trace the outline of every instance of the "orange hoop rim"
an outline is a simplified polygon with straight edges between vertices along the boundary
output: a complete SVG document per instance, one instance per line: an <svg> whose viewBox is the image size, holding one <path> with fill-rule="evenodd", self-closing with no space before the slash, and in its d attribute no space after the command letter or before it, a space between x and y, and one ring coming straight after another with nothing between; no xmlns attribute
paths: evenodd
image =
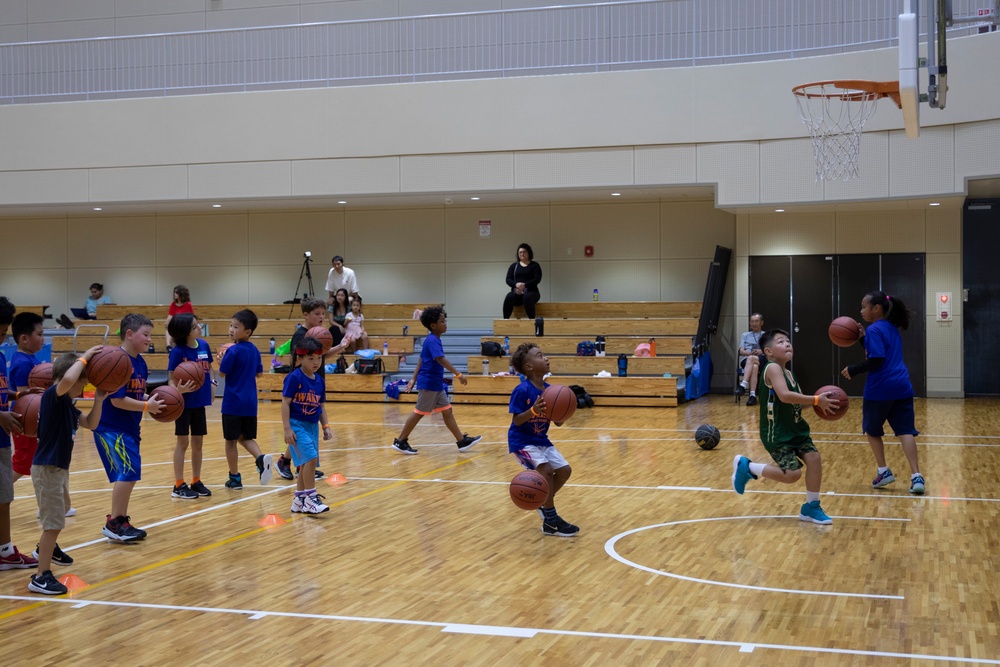
<svg viewBox="0 0 1000 667"><path fill-rule="evenodd" d="M887 97L893 101L898 108L902 108L899 89L899 81L843 80L826 80L801 84L792 88L793 95L807 99L837 99L847 102L861 102L874 96L875 100ZM823 90L826 85L845 92L839 92Z"/></svg>

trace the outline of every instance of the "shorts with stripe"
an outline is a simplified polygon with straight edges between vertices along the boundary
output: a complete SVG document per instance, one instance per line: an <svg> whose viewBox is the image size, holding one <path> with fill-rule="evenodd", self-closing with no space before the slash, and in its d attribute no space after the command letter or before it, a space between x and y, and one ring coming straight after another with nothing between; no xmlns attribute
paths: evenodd
<svg viewBox="0 0 1000 667"><path fill-rule="evenodd" d="M138 439L129 434L118 432L98 430L93 433L98 452L110 482L127 481L125 482L137 481L141 480L141 458Z"/></svg>
<svg viewBox="0 0 1000 667"><path fill-rule="evenodd" d="M426 390L420 390L418 396L414 410L414 412L423 415L428 415L435 413L442 412L451 408L450 400L446 391Z"/></svg>

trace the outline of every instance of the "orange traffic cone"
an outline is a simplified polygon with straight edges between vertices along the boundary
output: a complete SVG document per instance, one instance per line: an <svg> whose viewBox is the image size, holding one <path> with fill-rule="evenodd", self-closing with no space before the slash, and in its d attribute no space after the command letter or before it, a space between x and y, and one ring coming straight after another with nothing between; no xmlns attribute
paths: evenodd
<svg viewBox="0 0 1000 667"><path fill-rule="evenodd" d="M348 481L346 477L339 473L332 473L327 479L327 481L330 485L337 486L345 484Z"/></svg>
<svg viewBox="0 0 1000 667"><path fill-rule="evenodd" d="M71 591L87 588L90 585L87 583L78 576L73 574L68 574L59 578L59 581Z"/></svg>
<svg viewBox="0 0 1000 667"><path fill-rule="evenodd" d="M265 527L285 525L286 521L281 516L272 513L267 515L257 523L262 526Z"/></svg>

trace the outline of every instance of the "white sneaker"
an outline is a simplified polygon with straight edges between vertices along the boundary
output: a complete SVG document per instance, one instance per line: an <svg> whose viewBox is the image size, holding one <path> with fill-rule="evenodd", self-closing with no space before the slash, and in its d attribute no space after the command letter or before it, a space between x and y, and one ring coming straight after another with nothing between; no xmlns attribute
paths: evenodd
<svg viewBox="0 0 1000 667"><path fill-rule="evenodd" d="M303 513L303 496L294 495L291 507L291 513Z"/></svg>
<svg viewBox="0 0 1000 667"><path fill-rule="evenodd" d="M72 517L76 515L77 513L77 509L72 507L71 507L65 512L65 517Z"/></svg>
<svg viewBox="0 0 1000 667"><path fill-rule="evenodd" d="M329 511L329 507L322 503L322 499L324 497L314 493L313 494L304 498L303 501L302 513L311 514L318 514Z"/></svg>

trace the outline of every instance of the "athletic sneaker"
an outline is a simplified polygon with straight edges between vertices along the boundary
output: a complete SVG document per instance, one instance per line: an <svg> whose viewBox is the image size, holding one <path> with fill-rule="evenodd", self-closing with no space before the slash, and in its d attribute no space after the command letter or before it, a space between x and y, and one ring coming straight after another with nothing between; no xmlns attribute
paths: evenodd
<svg viewBox="0 0 1000 667"><path fill-rule="evenodd" d="M77 509L72 507L70 507L66 512L64 516L67 517L72 517L76 515L77 513Z"/></svg>
<svg viewBox="0 0 1000 667"><path fill-rule="evenodd" d="M561 518L557 516L553 522L543 521L542 530L543 534L552 536L567 537L574 537L580 532L577 526L570 524Z"/></svg>
<svg viewBox="0 0 1000 667"><path fill-rule="evenodd" d="M27 587L29 591L47 595L60 595L68 593L68 588L56 579L50 570L32 576Z"/></svg>
<svg viewBox="0 0 1000 667"><path fill-rule="evenodd" d="M314 480L319 480L325 478L325 473L322 471L318 469L314 471Z"/></svg>
<svg viewBox="0 0 1000 667"><path fill-rule="evenodd" d="M0 556L0 570L23 569L28 569L37 567L37 560L29 556L20 553L15 545L12 555L6 556Z"/></svg>
<svg viewBox="0 0 1000 667"><path fill-rule="evenodd" d="M258 456L255 462L260 476L260 484L265 485L269 483L273 475L272 462L272 456L269 454L263 454Z"/></svg>
<svg viewBox="0 0 1000 667"><path fill-rule="evenodd" d="M230 489L237 490L241 490L243 486L240 473L234 474L230 473L228 479L225 483L225 487Z"/></svg>
<svg viewBox="0 0 1000 667"><path fill-rule="evenodd" d="M735 387L734 393L736 396L740 396L744 395L748 387L748 386L745 382L741 382Z"/></svg>
<svg viewBox="0 0 1000 667"><path fill-rule="evenodd" d="M880 472L872 482L873 489L882 488L896 481L890 469L887 468L884 472Z"/></svg>
<svg viewBox="0 0 1000 667"><path fill-rule="evenodd" d="M57 543L54 548L51 560L53 563L64 566L73 565L74 559L60 549ZM36 560L38 557L39 545L36 545L36 548L32 555Z"/></svg>
<svg viewBox="0 0 1000 667"><path fill-rule="evenodd" d="M193 483L190 488L199 496L211 496L212 492L205 486L201 480Z"/></svg>
<svg viewBox="0 0 1000 667"><path fill-rule="evenodd" d="M293 513L302 513L304 504L303 501L305 496L294 495L290 511Z"/></svg>
<svg viewBox="0 0 1000 667"><path fill-rule="evenodd" d="M105 527L102 530L102 534L113 541L122 542L127 542L140 539L140 537L127 521L126 517L121 516L113 518L108 514Z"/></svg>
<svg viewBox="0 0 1000 667"><path fill-rule="evenodd" d="M911 483L909 493L916 495L923 495L925 491L925 482L922 476L918 474L914 477L911 478Z"/></svg>
<svg viewBox="0 0 1000 667"><path fill-rule="evenodd" d="M275 466L280 477L286 480L293 480L294 476L291 470L291 461L282 454L275 464Z"/></svg>
<svg viewBox="0 0 1000 667"><path fill-rule="evenodd" d="M832 524L832 520L822 509L818 500L805 503L801 506L799 518L802 521L810 521L816 524L827 525Z"/></svg>
<svg viewBox="0 0 1000 667"><path fill-rule="evenodd" d="M757 405L758 404L758 400L756 395L751 395L747 398L746 405L748 407L752 407Z"/></svg>
<svg viewBox="0 0 1000 667"><path fill-rule="evenodd" d="M410 446L407 439L399 440L398 438L393 441L392 448L398 451L408 455L417 454L417 450Z"/></svg>
<svg viewBox="0 0 1000 667"><path fill-rule="evenodd" d="M123 519L122 525L128 533L136 535L136 539L142 540L146 538L147 534L145 530L134 527L130 522L130 516L120 517L119 518Z"/></svg>
<svg viewBox="0 0 1000 667"><path fill-rule="evenodd" d="M329 511L330 508L321 501L324 497L314 492L310 495L303 498L302 503L302 508L301 512L307 514L319 514Z"/></svg>
<svg viewBox="0 0 1000 667"><path fill-rule="evenodd" d="M172 497L182 499L198 499L198 493L191 489L186 483L183 483L179 486L175 486L172 491Z"/></svg>
<svg viewBox="0 0 1000 667"><path fill-rule="evenodd" d="M482 439L482 435L478 436L471 437L467 434L463 434L463 438L456 443L459 451L466 451L479 442Z"/></svg>
<svg viewBox="0 0 1000 667"><path fill-rule="evenodd" d="M752 479L758 479L750 471L749 466L750 460L744 456L738 455L733 459L733 468L732 483L735 491L739 494L743 494L748 481Z"/></svg>

